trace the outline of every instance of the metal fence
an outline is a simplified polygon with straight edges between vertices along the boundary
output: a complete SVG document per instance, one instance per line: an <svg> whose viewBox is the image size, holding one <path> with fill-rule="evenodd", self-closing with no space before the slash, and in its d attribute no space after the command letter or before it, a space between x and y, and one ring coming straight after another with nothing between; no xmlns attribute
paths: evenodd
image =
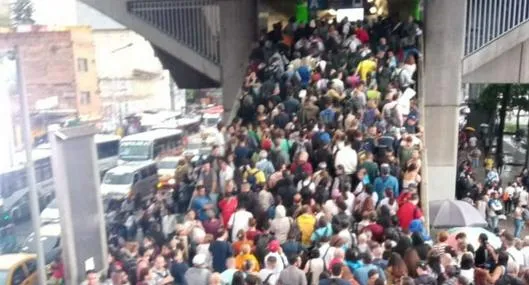
<svg viewBox="0 0 529 285"><path fill-rule="evenodd" d="M218 64L220 63L220 48L219 44L220 26L220 12L216 0L135 0L127 2L127 7L129 12L147 22L176 40L187 46L208 59Z"/></svg>
<svg viewBox="0 0 529 285"><path fill-rule="evenodd" d="M466 34L465 41L465 55L468 55L478 50L523 23L529 20L529 0L467 0Z"/></svg>

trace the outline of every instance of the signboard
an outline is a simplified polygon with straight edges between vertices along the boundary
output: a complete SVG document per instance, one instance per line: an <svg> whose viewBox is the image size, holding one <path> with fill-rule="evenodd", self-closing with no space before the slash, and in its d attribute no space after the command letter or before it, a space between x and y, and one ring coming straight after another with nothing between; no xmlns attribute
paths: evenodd
<svg viewBox="0 0 529 285"><path fill-rule="evenodd" d="M362 2L362 0L309 0L309 6L308 4L310 10L315 10L336 9L334 10L342 9L361 8L363 7Z"/></svg>

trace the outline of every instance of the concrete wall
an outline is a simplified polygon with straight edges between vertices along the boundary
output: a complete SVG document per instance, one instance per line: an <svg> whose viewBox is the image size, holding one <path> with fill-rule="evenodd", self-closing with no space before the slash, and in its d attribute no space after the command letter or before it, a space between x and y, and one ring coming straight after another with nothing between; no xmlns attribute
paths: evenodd
<svg viewBox="0 0 529 285"><path fill-rule="evenodd" d="M87 27L71 28L71 36L73 47L74 66L76 81L77 103L79 114L86 117L88 119L99 119L101 112L101 104L97 73L96 61L91 28ZM78 60L86 58L88 70L80 70ZM83 99L82 97L85 92L90 95L89 100Z"/></svg>
<svg viewBox="0 0 529 285"><path fill-rule="evenodd" d="M235 100L243 81L247 66L252 44L257 39L258 23L258 9L257 0L219 0L221 25L221 38L220 45L222 73L223 104L225 113L230 113Z"/></svg>
<svg viewBox="0 0 529 285"><path fill-rule="evenodd" d="M455 193L457 153L458 108L462 82L461 58L463 57L465 7L461 5L453 5L452 1L440 0L426 1L425 14L426 25L425 30L425 69L424 73L425 127L426 131L425 144L427 148L427 165L428 169L427 186L428 200L455 199Z"/></svg>
<svg viewBox="0 0 529 285"><path fill-rule="evenodd" d="M21 63L23 70L30 109L34 109L37 101L52 97L58 97L59 108L76 109L76 92L75 65L73 53L73 48L69 32L65 31L63 32L39 32L17 33L6 33L0 34L0 50L10 49L18 44L22 59ZM18 104L12 104L16 111Z"/></svg>

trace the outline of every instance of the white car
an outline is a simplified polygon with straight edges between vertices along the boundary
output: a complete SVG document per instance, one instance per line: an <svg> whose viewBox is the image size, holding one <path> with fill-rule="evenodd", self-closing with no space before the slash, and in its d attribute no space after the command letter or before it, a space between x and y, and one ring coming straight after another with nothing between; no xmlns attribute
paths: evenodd
<svg viewBox="0 0 529 285"><path fill-rule="evenodd" d="M56 201L56 199L53 199L41 213L40 216L41 224L56 223L58 223L60 220L59 210Z"/></svg>

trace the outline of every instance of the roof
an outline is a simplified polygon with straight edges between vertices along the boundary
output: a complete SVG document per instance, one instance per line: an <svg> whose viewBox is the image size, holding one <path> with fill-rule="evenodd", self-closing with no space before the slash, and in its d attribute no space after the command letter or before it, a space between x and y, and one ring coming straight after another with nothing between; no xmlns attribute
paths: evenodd
<svg viewBox="0 0 529 285"><path fill-rule="evenodd" d="M159 161L180 161L182 158L182 156L167 156L163 158Z"/></svg>
<svg viewBox="0 0 529 285"><path fill-rule="evenodd" d="M121 137L116 135L102 134L96 134L94 138L96 144L101 143L113 141L118 141L122 138Z"/></svg>
<svg viewBox="0 0 529 285"><path fill-rule="evenodd" d="M8 254L0 255L0 270L6 270L11 269L12 266L19 263L27 260L36 258L36 254L15 253L17 254Z"/></svg>
<svg viewBox="0 0 529 285"><path fill-rule="evenodd" d="M60 223L50 223L52 224L47 224L40 227L40 233L41 237L46 236L57 236L61 235L61 227Z"/></svg>
<svg viewBox="0 0 529 285"><path fill-rule="evenodd" d="M183 131L179 130L167 129L155 129L157 130L153 130L136 134L131 135L123 137L120 141L153 141L156 139L162 138L175 135L179 135L183 134Z"/></svg>
<svg viewBox="0 0 529 285"><path fill-rule="evenodd" d="M107 173L120 174L130 173L150 165L152 165L156 163L151 161L152 162L133 162L118 166L115 167L107 171L109 172Z"/></svg>

